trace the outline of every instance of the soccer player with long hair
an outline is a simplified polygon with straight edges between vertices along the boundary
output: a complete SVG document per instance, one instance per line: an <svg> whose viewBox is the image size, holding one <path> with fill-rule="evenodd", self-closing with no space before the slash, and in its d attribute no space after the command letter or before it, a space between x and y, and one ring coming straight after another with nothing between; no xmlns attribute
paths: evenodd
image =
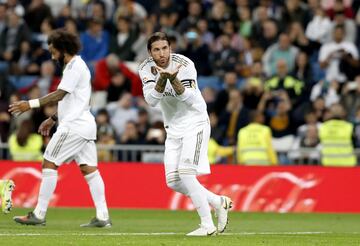
<svg viewBox="0 0 360 246"><path fill-rule="evenodd" d="M90 72L86 64L81 57L77 54L80 49L80 42L77 36L63 30L59 29L52 32L48 39L49 50L53 59L63 66L63 71L62 78L57 90L38 99L34 99L27 101L19 101L14 103L9 106L9 112L15 115L22 113L31 109L41 107L45 105L57 103L58 106L56 114L43 121L38 130L43 136L48 136L52 127L58 122L58 126L56 131L46 148L42 165L42 177L37 204L33 212L29 212L27 216L17 216L13 218L17 223L29 225L45 225L46 221L45 218L49 202L54 192L57 182L57 168L64 163L75 160L79 166L81 171L89 186L90 192L96 208L96 216L87 224L80 225L86 227L110 227L112 224L110 220L105 197L105 190L103 180L97 168L97 155L95 143L96 135L96 125L94 117L90 111L91 79Z"/></svg>

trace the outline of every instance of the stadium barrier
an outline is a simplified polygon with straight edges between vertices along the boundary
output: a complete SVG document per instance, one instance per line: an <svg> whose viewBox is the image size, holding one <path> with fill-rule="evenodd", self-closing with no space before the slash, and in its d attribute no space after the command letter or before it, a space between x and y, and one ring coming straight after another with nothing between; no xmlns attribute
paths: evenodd
<svg viewBox="0 0 360 246"><path fill-rule="evenodd" d="M359 167L351 168L332 168L305 166L279 167L233 166L217 165L212 167L212 175L200 176L200 181L213 192L229 196L234 200L234 210L248 212L277 212L281 213L292 212L360 212L360 200L357 189L360 185L360 181L358 177ZM106 186L107 204L112 208L168 209L175 210L180 209L189 210L194 209L191 201L186 197L167 188L165 182L163 165L157 164L131 163L100 163L99 167ZM41 176L41 167L39 163L18 163L4 160L0 164L0 179L6 179L11 178L16 182L16 188L13 194L13 200L16 207L35 207ZM87 185L76 165L70 164L59 168L58 184L50 206L55 207L93 207Z"/></svg>

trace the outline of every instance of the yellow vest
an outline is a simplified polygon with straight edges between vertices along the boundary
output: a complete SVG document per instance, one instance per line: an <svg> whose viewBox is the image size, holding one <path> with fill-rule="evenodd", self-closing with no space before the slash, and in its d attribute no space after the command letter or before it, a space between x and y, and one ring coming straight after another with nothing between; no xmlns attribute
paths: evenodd
<svg viewBox="0 0 360 246"><path fill-rule="evenodd" d="M271 140L272 136L271 130L269 127L256 123L252 123L247 126L239 130L238 136L237 155L238 163L242 164L253 165L273 165L277 163L277 157L275 152L273 149Z"/></svg>
<svg viewBox="0 0 360 246"><path fill-rule="evenodd" d="M211 138L210 139L208 145L208 157L210 164L215 164L218 160L219 157L227 157L233 155L234 151L233 147L229 146L222 146L217 143L215 139Z"/></svg>
<svg viewBox="0 0 360 246"><path fill-rule="evenodd" d="M17 141L15 133L10 136L8 143L9 145L9 150L12 157L12 160L19 161L41 161L42 159L42 154L41 149L43 144L43 140L41 135L35 133L30 135L25 146L20 146Z"/></svg>
<svg viewBox="0 0 360 246"><path fill-rule="evenodd" d="M320 128L319 133L320 140L322 147L322 165L327 166L355 166L357 163L356 157L353 152L352 138L353 130L353 126L351 123L341 120L329 120L322 124Z"/></svg>
<svg viewBox="0 0 360 246"><path fill-rule="evenodd" d="M302 91L302 89L304 85L302 81L298 80L291 76L286 76L284 79L284 88L287 89L292 89L294 90L296 95L300 95ZM276 76L270 79L265 82L265 89L267 90L271 90L277 88L280 80L280 78Z"/></svg>

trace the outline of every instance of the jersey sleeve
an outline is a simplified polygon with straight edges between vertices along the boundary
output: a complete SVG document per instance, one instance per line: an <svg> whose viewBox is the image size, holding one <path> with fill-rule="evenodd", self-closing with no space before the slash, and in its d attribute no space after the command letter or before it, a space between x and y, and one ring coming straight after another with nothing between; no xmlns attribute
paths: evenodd
<svg viewBox="0 0 360 246"><path fill-rule="evenodd" d="M155 107L159 102L163 96L163 93L160 93L155 90L156 81L155 80L155 76L150 72L145 69L147 68L141 68L143 69L139 69L139 75L141 79L142 83L143 93L145 100L150 106Z"/></svg>
<svg viewBox="0 0 360 246"><path fill-rule="evenodd" d="M177 97L179 100L190 106L194 104L196 98L197 88L198 87L197 80L197 74L194 63L192 62L186 66L180 67L179 72L177 77L185 88L185 90L183 94Z"/></svg>
<svg viewBox="0 0 360 246"><path fill-rule="evenodd" d="M65 91L69 93L71 93L74 91L78 84L80 80L80 75L79 71L76 70L74 66L71 67L66 69L63 74L60 84L58 85L58 89L64 90Z"/></svg>

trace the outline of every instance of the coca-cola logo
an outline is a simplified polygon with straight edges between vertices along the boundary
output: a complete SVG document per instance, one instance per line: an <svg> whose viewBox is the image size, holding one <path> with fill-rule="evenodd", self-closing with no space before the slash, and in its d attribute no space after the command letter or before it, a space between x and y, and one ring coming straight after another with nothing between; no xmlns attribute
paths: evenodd
<svg viewBox="0 0 360 246"><path fill-rule="evenodd" d="M317 202L315 198L305 195L306 191L312 189L318 185L320 181L312 172L299 177L292 173L288 172L270 172L257 179L251 184L241 184L241 180L236 184L225 185L221 184L215 184L207 188L213 192L231 197L234 202L234 210L249 212L257 212L261 211L268 212L278 212L282 213L289 212L309 212L314 210ZM190 210L194 209L191 199L179 193L174 192L174 193L171 197L169 207L172 210L183 209Z"/></svg>
<svg viewBox="0 0 360 246"><path fill-rule="evenodd" d="M10 179L14 181L16 186L12 196L13 203L15 207L23 207L27 208L31 207L35 207L37 200L42 177L42 173L38 169L31 167L17 167L13 168L4 174L0 179ZM52 199L50 205L55 204L58 199L58 195L53 193Z"/></svg>

